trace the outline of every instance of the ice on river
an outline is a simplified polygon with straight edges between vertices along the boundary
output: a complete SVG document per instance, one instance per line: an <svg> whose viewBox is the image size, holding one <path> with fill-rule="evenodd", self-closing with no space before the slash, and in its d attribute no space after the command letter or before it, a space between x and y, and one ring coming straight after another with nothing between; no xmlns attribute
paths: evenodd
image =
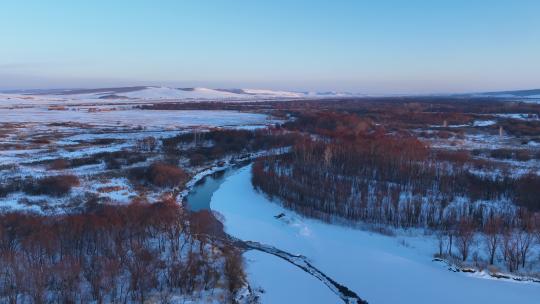
<svg viewBox="0 0 540 304"><path fill-rule="evenodd" d="M540 303L540 283L521 283L479 278L465 274L451 272L439 264L431 261L431 254L436 250L434 240L426 237L395 238L340 226L327 224L316 220L306 219L270 201L262 194L254 190L251 184L251 167L247 166L229 177L212 196L211 208L224 216L226 229L228 233L241 239L262 242L292 253L304 255L311 259L312 263L327 275L356 292L362 298L371 303L491 303ZM249 252L245 255L248 261L247 270L249 278L255 285L259 284L267 292L262 295L263 303L340 303L338 296L328 299L327 287L292 265L284 266L285 261L272 257L266 257L260 252ZM284 213L285 217L277 219L273 216Z"/></svg>
<svg viewBox="0 0 540 304"><path fill-rule="evenodd" d="M265 291L261 295L262 303L339 303L339 298L318 279L301 270L294 265L280 258L270 254L258 251L249 251L244 254L247 261L247 266L248 278L253 288L261 288Z"/></svg>

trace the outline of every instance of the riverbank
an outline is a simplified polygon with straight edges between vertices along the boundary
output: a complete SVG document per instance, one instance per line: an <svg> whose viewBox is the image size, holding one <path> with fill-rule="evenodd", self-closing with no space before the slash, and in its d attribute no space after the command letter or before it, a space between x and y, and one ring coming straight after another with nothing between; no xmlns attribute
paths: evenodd
<svg viewBox="0 0 540 304"><path fill-rule="evenodd" d="M201 168L195 169L193 176L182 188L183 189L178 188L173 191L176 201L180 203L186 207L186 198L193 190L195 186L205 178L213 174L230 169L235 166L242 164L246 164L250 161L263 156L282 154L287 152L289 147L274 149L267 151L261 151L250 153L246 156L237 158L230 156L221 160L217 160L211 165Z"/></svg>

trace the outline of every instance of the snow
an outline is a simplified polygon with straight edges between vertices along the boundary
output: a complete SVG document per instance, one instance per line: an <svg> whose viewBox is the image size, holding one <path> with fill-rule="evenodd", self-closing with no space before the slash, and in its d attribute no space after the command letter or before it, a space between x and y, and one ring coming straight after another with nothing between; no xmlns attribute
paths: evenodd
<svg viewBox="0 0 540 304"><path fill-rule="evenodd" d="M53 92L46 94L42 92L6 93L0 93L0 106L16 106L36 104L48 105L57 104L105 103L118 102L140 103L146 101L245 101L268 100L316 97L322 98L359 96L358 94L331 92L311 92L309 93L278 90L258 89L216 89L200 87L190 88L177 88L161 86L148 86L144 87L109 88L85 90L65 90Z"/></svg>
<svg viewBox="0 0 540 304"><path fill-rule="evenodd" d="M22 108L12 109L0 108L1 123L15 123L28 122L45 124L53 122L57 123L68 122L87 123L102 126L116 126L120 125L152 127L155 128L169 128L202 126L213 127L222 126L251 125L264 124L268 123L266 114L246 113L234 111L202 110L151 110L125 109L97 112L90 112L83 110L69 110L65 111L49 110L39 107L32 107L30 108Z"/></svg>
<svg viewBox="0 0 540 304"><path fill-rule="evenodd" d="M339 283L344 285L356 292L360 297L372 303L537 303L540 295L540 283L521 283L498 280L488 280L469 275L447 271L444 267L431 261L432 254L437 250L434 238L413 236L390 237L341 226L327 224L313 219L307 219L270 201L262 194L254 190L250 182L251 168L247 166L228 178L213 195L211 202L212 209L222 214L225 219L225 226L228 233L241 239L261 242L295 254L301 254L307 256L315 266ZM310 284L308 276L295 277L298 269L280 266L273 258L260 258L264 253L247 253L248 262L247 269L250 280L261 285L267 292L263 297L263 303L339 303L338 296L332 302L324 299L317 288L326 289L322 283L303 294L303 298L292 301L282 300L283 292L294 297L295 285L306 286ZM277 219L273 216L285 212L285 217ZM296 280L283 279L292 277Z"/></svg>
<svg viewBox="0 0 540 304"><path fill-rule="evenodd" d="M283 97L296 98L305 97L306 95L307 94L297 92L279 91L268 90L260 89L242 89L243 92L247 94L259 95L263 96L276 97Z"/></svg>
<svg viewBox="0 0 540 304"><path fill-rule="evenodd" d="M252 286L263 286L265 292L260 294L262 303L336 303L337 296L329 289L324 286L319 280L300 270L295 266L275 256L265 253L257 251L247 251L244 256L248 263L248 278ZM269 277L268 273L274 273Z"/></svg>
<svg viewBox="0 0 540 304"><path fill-rule="evenodd" d="M537 114L521 113L513 113L509 114L495 114L495 116L503 118L507 118L521 120L525 120L532 121L539 120L539 118Z"/></svg>
<svg viewBox="0 0 540 304"><path fill-rule="evenodd" d="M249 89L239 90L220 90L200 87L183 89L159 86L150 86L121 92L115 92L115 88L99 90L91 93L76 93L70 94L69 91L61 94L0 94L0 105L19 106L25 104L56 104L67 103L71 104L78 103L109 103L113 101L133 102L142 101L169 100L187 100L191 101L198 100L218 100L229 101L244 100L286 98L299 98L307 96L302 93L295 92L264 90Z"/></svg>
<svg viewBox="0 0 540 304"><path fill-rule="evenodd" d="M496 124L496 121L490 120L476 120L475 122L474 120L473 126L477 127L481 127L490 126Z"/></svg>
<svg viewBox="0 0 540 304"><path fill-rule="evenodd" d="M149 100L156 99L220 99L243 98L247 97L240 94L238 94L206 88L194 88L190 90L184 90L166 87L149 87L142 90L125 93L119 93L118 95L130 98L143 99Z"/></svg>
<svg viewBox="0 0 540 304"><path fill-rule="evenodd" d="M465 124L461 124L457 125L447 125L446 127L443 125L429 125L430 128L459 128L468 127L471 125Z"/></svg>
<svg viewBox="0 0 540 304"><path fill-rule="evenodd" d="M98 192L99 196L108 198L112 201L122 203L126 203L130 202L130 198L133 194L129 181L125 178L113 178L105 182L100 181L96 182L92 182L92 184L89 188L94 192ZM100 190L108 188L109 186L110 190L106 191Z"/></svg>

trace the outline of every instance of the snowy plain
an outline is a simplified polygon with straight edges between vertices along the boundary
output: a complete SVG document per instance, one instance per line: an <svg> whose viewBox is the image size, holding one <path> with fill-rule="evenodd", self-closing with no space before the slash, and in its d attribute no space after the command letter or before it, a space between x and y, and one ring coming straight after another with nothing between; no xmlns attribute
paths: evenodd
<svg viewBox="0 0 540 304"><path fill-rule="evenodd" d="M341 226L327 224L317 220L307 219L289 210L285 209L252 188L251 181L251 166L247 166L230 176L211 197L211 208L223 216L226 230L229 234L243 240L255 241L271 245L294 254L301 254L308 257L315 266L335 280L353 290L362 298L372 303L540 303L540 284L512 282L478 277L449 271L439 263L432 262L432 255L436 250L436 241L430 237L407 236L391 237ZM258 286L266 291L261 295L263 303L340 303L339 297L330 298L325 286L292 266L258 252L247 252L246 256L248 276L254 288ZM286 215L278 220L274 216L282 213Z"/></svg>
<svg viewBox="0 0 540 304"><path fill-rule="evenodd" d="M238 125L261 124L265 123L267 116L263 114L251 113L245 113L233 111L205 110L162 110L158 111L146 110L141 110L134 108L95 112L90 112L86 109L75 108L70 110L61 111L57 110L51 110L41 107L30 107L26 108L18 108L12 109L0 108L1 123L37 123L41 124L74 122L90 124L97 126L114 126L118 125L141 126L156 129L200 126L205 127L212 127L232 125Z"/></svg>
<svg viewBox="0 0 540 304"><path fill-rule="evenodd" d="M194 130L205 130L215 128L229 128L258 129L277 122L264 114L233 111L205 110L189 110L163 111L143 110L131 107L122 107L109 111L90 111L86 108L73 106L68 110L49 110L46 106L34 105L35 106L16 108L0 107L0 183L6 183L10 180L18 178L40 178L51 175L72 174L79 177L81 185L73 188L69 196L59 197L34 196L19 192L12 192L0 198L0 210L31 210L37 212L58 212L73 197L83 198L86 193L94 193L103 198L122 203L130 201L134 195L134 191L126 179L111 179L100 177L106 171L106 164L102 161L88 165L82 165L61 170L51 170L48 162L60 159L72 160L90 158L94 155L135 149L139 140L150 137L157 139L170 137ZM144 162L138 162L133 165L148 165L155 160L155 156L148 156ZM25 199L31 200L29 204Z"/></svg>

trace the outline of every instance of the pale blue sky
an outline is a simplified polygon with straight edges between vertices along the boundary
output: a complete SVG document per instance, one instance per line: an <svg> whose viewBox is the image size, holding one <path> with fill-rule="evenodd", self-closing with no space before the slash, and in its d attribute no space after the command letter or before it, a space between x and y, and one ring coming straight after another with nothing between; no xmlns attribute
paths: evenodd
<svg viewBox="0 0 540 304"><path fill-rule="evenodd" d="M53 1L0 0L0 88L87 87L138 84L157 84L181 86L248 87L301 90L343 90L367 93L414 93L475 91L505 89L540 88L540 1L457 0L303 1L202 1Z"/></svg>

